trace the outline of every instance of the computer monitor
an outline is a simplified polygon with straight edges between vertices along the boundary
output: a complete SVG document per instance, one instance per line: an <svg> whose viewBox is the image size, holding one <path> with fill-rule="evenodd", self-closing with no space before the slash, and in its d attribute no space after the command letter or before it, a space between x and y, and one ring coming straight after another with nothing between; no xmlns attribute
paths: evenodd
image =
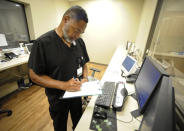
<svg viewBox="0 0 184 131"><path fill-rule="evenodd" d="M135 70L136 60L134 58L128 55L127 55L124 60L122 64L121 69L125 75L128 75L134 72L136 69Z"/></svg>
<svg viewBox="0 0 184 131"><path fill-rule="evenodd" d="M142 65L137 78L135 84L137 100L138 100L139 109L140 113L144 113L146 106L148 102L151 97L151 96L157 85L162 76L162 72L157 68L153 61L150 57L145 57L144 61Z"/></svg>
<svg viewBox="0 0 184 131"><path fill-rule="evenodd" d="M143 117L143 119L139 128L139 131L174 131L175 129L175 110L174 112L175 106L175 102L174 104L175 99L174 92L174 88L172 87L171 78L164 76L163 77L159 83L145 111Z"/></svg>
<svg viewBox="0 0 184 131"><path fill-rule="evenodd" d="M8 46L8 45L5 35L0 33L0 47L7 46Z"/></svg>

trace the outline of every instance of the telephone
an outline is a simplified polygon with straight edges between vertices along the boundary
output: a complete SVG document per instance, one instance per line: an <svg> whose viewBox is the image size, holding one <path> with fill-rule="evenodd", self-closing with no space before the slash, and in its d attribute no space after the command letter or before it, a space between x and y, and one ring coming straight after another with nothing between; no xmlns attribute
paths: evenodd
<svg viewBox="0 0 184 131"><path fill-rule="evenodd" d="M140 70L140 68L138 68L135 72L135 73L130 74L126 76L126 82L129 83L135 83L136 80Z"/></svg>
<svg viewBox="0 0 184 131"><path fill-rule="evenodd" d="M134 83L136 81L138 74L130 74L126 76L126 82L129 83Z"/></svg>
<svg viewBox="0 0 184 131"><path fill-rule="evenodd" d="M126 78L137 77L138 74L133 73L128 75L127 74Z"/></svg>
<svg viewBox="0 0 184 131"><path fill-rule="evenodd" d="M18 56L12 52L8 52L10 53L4 53L4 54L6 57L7 58L11 60L12 59Z"/></svg>

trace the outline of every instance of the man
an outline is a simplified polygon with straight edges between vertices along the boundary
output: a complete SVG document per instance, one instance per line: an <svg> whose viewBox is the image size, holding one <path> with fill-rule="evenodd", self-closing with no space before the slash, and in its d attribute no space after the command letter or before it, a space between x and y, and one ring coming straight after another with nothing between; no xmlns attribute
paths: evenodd
<svg viewBox="0 0 184 131"><path fill-rule="evenodd" d="M50 115L53 120L53 123L55 131L63 131L67 130L67 124L68 114L70 110L73 125L74 130L82 114L82 103L81 98L62 99L63 94L67 91L76 91L80 90L81 84L87 80L88 73L87 72L87 66L86 64L89 60L85 45L83 41L79 36L84 32L88 22L88 18L86 13L84 9L79 6L73 6L64 13L62 20L59 26L54 30L48 32L37 39L34 43L30 56L28 65L29 67L29 74L32 81L40 86L45 87L45 91L48 98Z"/></svg>

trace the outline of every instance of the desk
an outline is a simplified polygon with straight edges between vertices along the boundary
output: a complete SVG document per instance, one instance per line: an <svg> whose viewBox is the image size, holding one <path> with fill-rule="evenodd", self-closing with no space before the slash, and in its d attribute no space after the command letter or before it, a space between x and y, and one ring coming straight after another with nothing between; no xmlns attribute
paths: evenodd
<svg viewBox="0 0 184 131"><path fill-rule="evenodd" d="M121 70L120 68L125 56L126 56L126 51L122 48L124 47L118 47L115 52L113 56L101 81L102 86L104 82L107 81L117 82L121 81L125 82L125 79L121 77ZM89 129L92 117L94 107L97 96L93 96L90 101L79 122L75 130L76 131L84 131L91 130ZM124 107L123 111L119 112L117 112L117 119L119 119L125 121L130 121L132 118L130 112L135 110L138 109L138 104L136 100L130 96L129 95L124 105ZM142 120L142 116L139 116L137 119L133 118L133 121L129 123L124 123L117 120L117 130L120 131L124 131L122 130L129 131L134 131L134 130L139 128L140 124L140 122ZM125 86L129 94L131 94L135 92L135 88L133 84L130 84L126 83ZM141 120L139 121L137 120Z"/></svg>
<svg viewBox="0 0 184 131"><path fill-rule="evenodd" d="M0 98L14 91L18 88L16 80L21 77L14 76L16 75L14 74L18 74L16 73L20 71L16 71L16 70L21 68L22 71L22 67L24 69L23 67L25 67L27 66L23 64L26 64L28 62L29 56L27 53L26 55L22 55L17 58L15 58L9 61L5 62L1 62L0 65ZM20 68L18 67L21 66ZM17 68L14 68L15 67Z"/></svg>
<svg viewBox="0 0 184 131"><path fill-rule="evenodd" d="M9 61L5 62L1 62L0 65L0 71L2 71L10 68L24 64L28 62L29 56L28 54L20 56L17 58L15 58Z"/></svg>

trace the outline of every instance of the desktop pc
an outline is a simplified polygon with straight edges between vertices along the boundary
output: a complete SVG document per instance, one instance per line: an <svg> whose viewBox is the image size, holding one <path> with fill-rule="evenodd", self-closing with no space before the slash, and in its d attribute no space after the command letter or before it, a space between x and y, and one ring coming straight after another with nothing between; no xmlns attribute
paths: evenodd
<svg viewBox="0 0 184 131"><path fill-rule="evenodd" d="M150 57L146 56L141 67L134 85L135 85L136 93L136 99L138 103L139 108L131 113L134 118L135 116L135 118L140 115L143 114L143 119L139 128L140 131L148 130L152 131L155 130L159 131L164 130L170 130L168 131L174 130L175 126L174 115L174 90L172 86L171 80L168 75L158 63ZM116 97L117 92L116 91L118 90L116 90L112 93L110 98ZM108 99L108 92L105 92L106 97L104 98ZM134 64L130 63L126 63L125 66L130 64L130 66ZM113 83L113 89L116 89L116 88ZM110 103L107 107L111 107ZM102 105L99 107L103 107L103 103ZM122 105L126 107L126 104ZM105 99L101 100L104 102ZM119 110L114 110L115 112ZM96 107L98 104L97 102ZM116 118L115 116L112 117ZM128 60L130 60L129 57ZM116 115L116 113L113 114Z"/></svg>
<svg viewBox="0 0 184 131"><path fill-rule="evenodd" d="M151 97L151 96L156 88L159 81L161 79L162 73L153 63L151 58L147 57L145 58L139 73L135 83L136 94L139 106L140 112L140 113L144 113L144 111L148 102Z"/></svg>
<svg viewBox="0 0 184 131"><path fill-rule="evenodd" d="M153 94L156 89L159 82L162 78L164 76L165 76L169 77L167 73L162 69L161 65L160 65L153 60L152 58L147 56L144 60L142 65L135 83L136 95L136 99L138 100L139 110L140 113L143 114L145 110L147 105Z"/></svg>
<svg viewBox="0 0 184 131"><path fill-rule="evenodd" d="M140 131L145 131L143 130L152 131L156 130L158 131L162 131L164 130L171 131L175 129L174 124L175 126L174 113L174 99L175 101L174 93L174 89L172 86L171 79L166 72L162 69L160 65L150 57L145 57L144 61L142 65L136 81L135 83L136 93L136 97L138 102L139 108L138 110L140 114L143 114L143 119L140 126Z"/></svg>
<svg viewBox="0 0 184 131"><path fill-rule="evenodd" d="M163 76L158 85L152 97L152 98L148 104L143 116L143 119L139 128L140 131L174 131L175 129L175 113L174 109L175 105L174 103L175 99L174 92L174 88L172 87L171 78L166 76Z"/></svg>

